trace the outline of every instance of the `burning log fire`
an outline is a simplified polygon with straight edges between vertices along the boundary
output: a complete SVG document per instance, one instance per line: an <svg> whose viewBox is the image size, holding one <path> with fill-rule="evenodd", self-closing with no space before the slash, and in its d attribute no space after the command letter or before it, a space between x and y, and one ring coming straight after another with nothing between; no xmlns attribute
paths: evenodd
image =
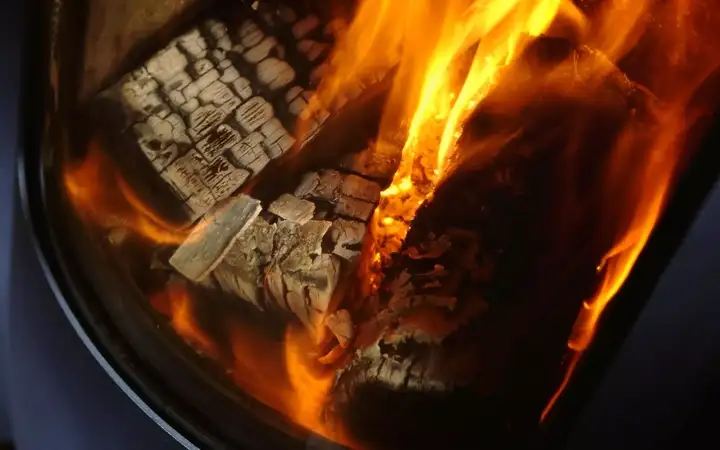
<svg viewBox="0 0 720 450"><path fill-rule="evenodd" d="M79 213L89 222L143 241L145 256L168 281L161 293L150 292L156 309L170 317L170 326L197 350L230 368L238 385L303 426L332 439L358 446L403 445L373 434L373 420L361 417L369 402L388 400L434 408L467 392L484 402L468 423L485 416L489 433L507 445L502 423L546 419L593 338L602 313L627 278L663 210L677 175L691 151L684 141L692 123L715 104L699 107L695 94L719 67L717 28L720 16L708 2L670 1L456 0L448 2L361 0L348 23L339 17L323 26L318 16L299 17L292 9L260 3L234 30L214 18L183 35L99 97L122 123L120 138L162 179L188 220L182 225L169 224L126 180L133 176L116 166L96 141L80 165L67 164L64 187ZM377 132L357 152L338 148L333 166L292 165L320 132L332 132L332 117L341 116L368 87L378 83L387 72L390 82ZM221 294L258 311L262 327L240 314L225 316L218 330L205 330L195 311ZM298 181L290 190L268 199L264 193L281 177ZM414 429L393 428L396 438L426 435ZM433 429L445 410L424 416ZM563 362L558 339L567 343L568 359ZM279 42L280 36L293 35L296 47ZM267 330L282 328L281 338Z"/></svg>

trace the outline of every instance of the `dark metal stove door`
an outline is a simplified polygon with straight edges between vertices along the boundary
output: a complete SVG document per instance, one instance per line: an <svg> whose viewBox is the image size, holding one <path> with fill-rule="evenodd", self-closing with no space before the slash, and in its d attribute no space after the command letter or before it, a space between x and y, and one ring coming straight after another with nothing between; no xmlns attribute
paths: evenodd
<svg viewBox="0 0 720 450"><path fill-rule="evenodd" d="M42 271L28 233L24 218L16 204L14 211L14 224L9 312L10 338L8 365L11 421L16 448L32 450L54 449L61 450L178 450L184 448L140 409L108 375L91 355L71 326L55 300Z"/></svg>
<svg viewBox="0 0 720 450"><path fill-rule="evenodd" d="M572 450L645 450L663 450L709 448L707 443L717 441L717 420L720 416L717 403L711 406L705 403L717 399L720 388L720 181L718 181L706 200L684 242L660 279L654 292L603 381L596 391L570 442ZM710 417L698 417L705 410Z"/></svg>
<svg viewBox="0 0 720 450"><path fill-rule="evenodd" d="M11 436L17 449L30 450L144 450L178 450L184 448L153 421L116 385L84 346L58 305L41 269L29 235L27 223L19 207L14 180L19 137L19 93L21 89L20 70L23 29L23 0L5 0L0 3L0 16L2 20L0 46L0 176L0 287L0 358L0 389L8 395L0 398L0 442ZM6 430L6 412L12 429Z"/></svg>

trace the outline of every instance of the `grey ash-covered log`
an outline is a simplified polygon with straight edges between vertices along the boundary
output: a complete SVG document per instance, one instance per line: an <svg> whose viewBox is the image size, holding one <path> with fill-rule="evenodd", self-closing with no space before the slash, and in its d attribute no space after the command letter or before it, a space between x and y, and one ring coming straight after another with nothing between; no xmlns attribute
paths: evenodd
<svg viewBox="0 0 720 450"><path fill-rule="evenodd" d="M328 47L339 24L329 25L310 13L302 13L271 2L259 2L259 12L239 2L228 11L219 11L177 37L136 69L96 97L90 118L99 123L100 131L131 185L153 205L159 204L158 210L168 210L162 204L176 198L189 221L195 221L225 199L245 186L271 162L297 146L294 131L297 120L305 111L328 55ZM309 136L337 109L317 111L315 116L304 120ZM165 183L163 187L151 178L153 172ZM158 191L165 191L159 200L154 194Z"/></svg>
<svg viewBox="0 0 720 450"><path fill-rule="evenodd" d="M270 314L295 317L314 333L320 331L323 319L328 318L328 327L340 342L348 343L352 334L347 328L352 326L349 316L337 311L344 292L338 288L354 269L354 263L366 238L367 222L379 199L381 185L359 174L340 170L329 169L305 174L295 192L280 195L258 214L252 216L244 212L239 205L236 209L244 216L233 219L221 208L213 213L221 218L200 222L196 229L170 259L171 266L194 281L207 283L205 276L222 290ZM232 200L236 204L256 204L243 195ZM227 226L211 226L229 218ZM343 205L361 205L350 208ZM191 251L200 248L204 251Z"/></svg>

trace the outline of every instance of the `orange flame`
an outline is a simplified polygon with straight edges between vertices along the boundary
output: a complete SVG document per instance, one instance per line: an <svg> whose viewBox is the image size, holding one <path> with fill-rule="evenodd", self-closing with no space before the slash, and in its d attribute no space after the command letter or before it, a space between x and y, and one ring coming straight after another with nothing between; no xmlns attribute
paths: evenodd
<svg viewBox="0 0 720 450"><path fill-rule="evenodd" d="M544 420L567 385L583 353L592 341L602 312L624 283L648 240L668 198L674 177L687 149L683 137L700 113L688 109L693 96L702 83L720 67L720 39L716 31L720 23L720 13L708 2L689 2L685 0L669 1L661 7L649 1L632 1L632 15L623 17L621 8L606 8L604 24L594 39L610 52L628 48L638 40L639 30L645 25L643 42L648 66L644 75L645 83L663 100L663 111L659 113L657 126L653 128L654 135L649 143L646 138L649 130L628 126L616 142L606 180L606 199L621 214L622 220L615 244L605 255L597 269L602 275L602 282L596 294L584 304L573 329L567 346L574 352L561 384L540 417ZM621 23L633 31L619 39L610 27L612 22ZM622 192L632 201L618 201ZM641 19L652 13L653 23ZM631 34L635 39L630 43L626 40ZM634 178L632 184L628 183L628 174ZM642 152L641 157L638 162L638 152Z"/></svg>
<svg viewBox="0 0 720 450"><path fill-rule="evenodd" d="M321 84L311 108L342 101L358 81L370 77L375 70L397 67L377 140L391 143L398 130L405 130L400 166L373 217L373 232L378 252L369 259L374 273L370 274L371 289L377 286L377 275L390 254L400 249L418 208L431 198L454 160L464 159L456 147L470 113L494 90L512 91L512 81L505 71L533 38L547 32L562 19L571 22L577 43L604 57L575 61L574 73L594 74L599 81L631 54L642 62L641 67L627 72L656 96L663 106L654 127L630 119L614 145L602 188L614 222L607 225L617 236L600 265L602 282L597 294L584 304L567 345L576 353L562 384L543 414L544 418L570 378L579 357L591 342L602 311L623 284L648 239L662 211L685 148L680 139L691 123L687 108L693 94L720 63L718 30L720 14L711 2L684 0L610 0L594 3L585 10L578 9L570 0L454 0L439 2L416 0L363 0L346 35L339 40L331 61L331 70ZM573 92L574 82L565 74L549 73L544 80L533 80L536 89L551 89L583 99L583 92ZM508 98L508 111L529 99L536 92Z"/></svg>
<svg viewBox="0 0 720 450"><path fill-rule="evenodd" d="M140 237L157 244L180 244L187 238L188 232L164 220L143 203L115 168L110 158L106 155L98 142L92 141L89 145L87 155L78 165L65 167L63 179L67 194L77 212L87 219L93 221L106 228L120 227L128 229Z"/></svg>
<svg viewBox="0 0 720 450"><path fill-rule="evenodd" d="M304 328L289 325L282 340L271 339L267 331L247 323L241 324L231 319L229 338L232 355L232 377L236 384L257 400L281 413L298 425L336 442L349 442L342 429L323 420L323 412L333 380L331 372L317 362L311 337ZM165 290L150 297L150 302L156 310L169 318L171 326L180 337L212 359L220 360L221 356L218 346L196 321L193 299L184 282L169 283Z"/></svg>
<svg viewBox="0 0 720 450"><path fill-rule="evenodd" d="M499 80L501 67L508 64L527 42L526 35L537 36L545 31L561 8L572 9L570 4L561 0L524 1L520 0L449 1L445 2L366 0L360 6L357 15L333 56L331 64L336 70L325 79L318 90L315 105L330 104L342 97L356 79L362 79L378 69L397 64L397 70L387 107L381 123L379 140L389 140L400 129L407 129L400 165L390 185L382 194L381 202L373 218L374 234L380 257L374 259L381 263L400 248L409 228L409 223L422 203L430 198L455 151L465 120Z"/></svg>
<svg viewBox="0 0 720 450"><path fill-rule="evenodd" d="M284 414L295 423L317 434L338 442L348 442L342 431L323 420L323 413L333 381L331 372L317 363L311 339L304 328L289 326L286 331L282 342L270 339L263 330L237 324L231 327L230 341L234 358L233 376L236 383L259 401Z"/></svg>
<svg viewBox="0 0 720 450"><path fill-rule="evenodd" d="M217 360L219 353L216 345L210 337L203 331L195 320L193 303L190 294L185 286L180 283L172 283L167 286L166 290L156 294L150 298L151 304L160 312L170 317L172 326L176 333L190 344L210 357Z"/></svg>

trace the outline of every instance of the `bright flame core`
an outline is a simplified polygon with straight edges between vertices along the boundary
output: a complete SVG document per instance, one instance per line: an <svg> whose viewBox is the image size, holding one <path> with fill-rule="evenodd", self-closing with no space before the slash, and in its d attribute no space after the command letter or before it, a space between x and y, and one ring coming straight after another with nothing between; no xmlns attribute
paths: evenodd
<svg viewBox="0 0 720 450"><path fill-rule="evenodd" d="M524 1L520 0L452 1L445 2L366 0L360 3L356 17L334 55L332 64L337 70L320 86L315 105L332 104L355 78L363 77L377 68L397 64L397 69L387 109L382 120L379 139L396 134L398 130L406 130L400 165L390 185L382 194L381 203L373 219L374 232L381 263L400 248L417 209L430 197L446 171L462 132L463 123L499 80L501 68L509 63L528 42L527 36L537 36L547 29L563 4L561 0Z"/></svg>

